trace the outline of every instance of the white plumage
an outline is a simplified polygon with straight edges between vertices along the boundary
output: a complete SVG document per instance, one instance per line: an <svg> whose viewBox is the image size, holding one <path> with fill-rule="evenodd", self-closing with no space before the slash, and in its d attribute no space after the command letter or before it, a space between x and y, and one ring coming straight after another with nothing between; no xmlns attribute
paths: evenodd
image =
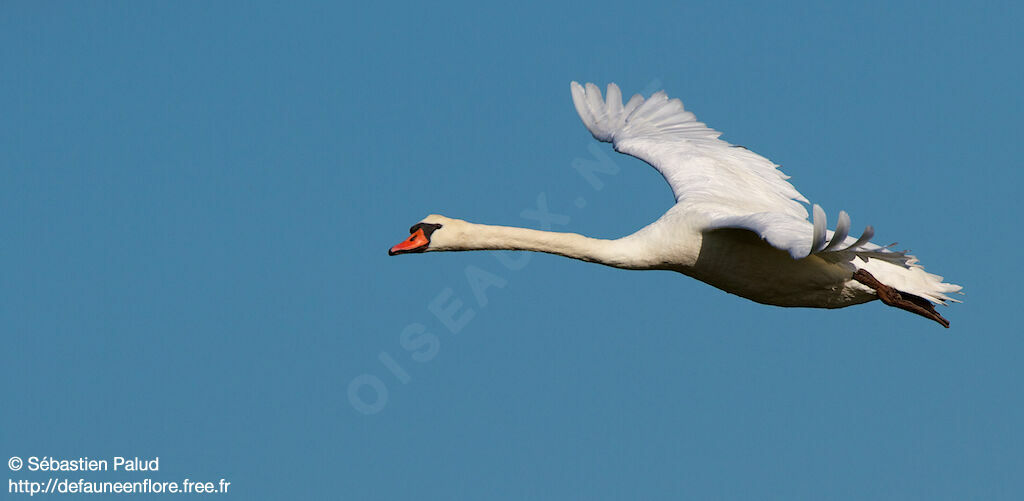
<svg viewBox="0 0 1024 501"><path fill-rule="evenodd" d="M961 290L959 286L942 283L942 277L924 272L914 257L869 243L874 231L869 225L860 238L849 238L850 217L841 210L835 233L827 230L826 213L817 205L813 205L813 223L807 220L807 212L799 202L809 203L791 184L774 163L753 152L718 139L720 133L699 122L694 114L685 110L680 100L668 98L663 90L646 99L635 94L624 107L621 103L621 92L614 83L608 85L607 99L603 99L597 85L587 83L585 87L573 81L571 85L573 100L580 117L596 139L612 143L616 151L644 160L660 172L672 188L679 207L692 219L704 219L703 229L730 228L746 229L756 233L776 248L787 251L796 260L816 253L827 261L847 262L857 258L885 284L887 277L899 282L903 290L938 303L952 300L945 294Z"/></svg>
<svg viewBox="0 0 1024 501"><path fill-rule="evenodd" d="M424 251L509 249L547 252L628 269L667 269L677 271L748 299L772 305L837 308L881 298L887 303L948 324L928 303L945 304L962 287L942 282L942 277L925 272L914 257L870 242L874 232L869 225L858 237L850 236L851 218L841 211L834 231L827 229L826 212L814 204L810 221L804 204L808 203L773 162L747 149L719 140L720 133L703 124L676 99L669 99L663 90L646 99L636 94L623 105L620 89L609 83L605 99L596 85L571 83L572 98L580 118L596 139L612 143L616 151L642 159L660 172L672 189L677 202L661 218L634 234L615 240L594 239L577 235L483 225L432 215L421 221L433 228L418 248L406 241L392 249L392 253Z"/></svg>

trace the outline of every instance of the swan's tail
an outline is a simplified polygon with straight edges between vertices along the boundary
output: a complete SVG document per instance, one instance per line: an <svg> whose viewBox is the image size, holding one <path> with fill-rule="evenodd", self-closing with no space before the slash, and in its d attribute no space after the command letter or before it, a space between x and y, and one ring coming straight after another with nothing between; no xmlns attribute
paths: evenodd
<svg viewBox="0 0 1024 501"><path fill-rule="evenodd" d="M850 262L858 269L867 271L884 284L899 290L922 297L936 304L943 304L960 301L946 295L961 292L962 286L942 282L944 277L926 272L915 256L907 254L907 251L895 251L891 249L892 245L883 247L869 242L874 234L873 227L867 226L860 238L848 237L851 225L849 216L843 211L840 212L835 231L827 230L827 218L823 209L815 203L812 210L814 227L811 248L811 252L828 261L837 262Z"/></svg>

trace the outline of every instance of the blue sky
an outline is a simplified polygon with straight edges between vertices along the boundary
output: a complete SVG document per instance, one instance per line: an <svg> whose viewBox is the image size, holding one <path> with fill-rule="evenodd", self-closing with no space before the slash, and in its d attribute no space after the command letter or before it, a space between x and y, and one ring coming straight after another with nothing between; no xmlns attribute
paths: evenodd
<svg viewBox="0 0 1024 501"><path fill-rule="evenodd" d="M1024 397L1020 391L1022 339L1017 314L1020 161L1022 10L1018 4L884 3L856 5L709 3L703 5L594 3L566 5L227 3L19 3L0 7L0 144L3 277L0 281L4 402L0 438L2 457L161 457L154 480L228 479L233 498L450 499L1012 499L1024 491ZM799 190L833 217L844 208L857 226L874 225L878 241L911 249L928 269L966 287L965 303L944 309L952 329L876 303L834 311L774 308L748 302L671 272L625 272L544 255L465 253L388 257L385 251L430 212L492 224L538 226L528 216L541 198L561 218L555 229L609 238L629 233L658 217L673 201L657 172L592 140L574 113L568 86L571 80L618 83L627 94L664 88L727 138L779 163ZM610 162L619 169L597 190L572 168L584 161ZM71 474L91 480L137 480L140 474ZM44 480L49 474L20 471L10 479ZM446 307L462 322L441 320Z"/></svg>

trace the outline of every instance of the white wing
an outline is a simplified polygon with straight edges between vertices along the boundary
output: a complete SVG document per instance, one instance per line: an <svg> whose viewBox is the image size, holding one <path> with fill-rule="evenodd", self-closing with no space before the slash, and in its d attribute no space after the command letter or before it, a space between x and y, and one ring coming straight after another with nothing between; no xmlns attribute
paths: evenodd
<svg viewBox="0 0 1024 501"><path fill-rule="evenodd" d="M694 114L685 110L680 100L668 98L662 90L646 99L636 94L623 106L620 89L614 84L608 84L607 99L603 99L596 85L588 83L585 87L573 81L571 87L574 104L582 120L596 139L613 144L615 150L642 159L660 172L672 188L678 205L692 219L702 221L702 229L741 228L755 232L775 247L785 250L798 259L817 253L861 250L905 263L907 257L868 243L873 233L869 226L861 238L848 238L850 218L842 212L835 232L827 231L824 211L815 205L814 224L807 220L808 214L803 205L807 200L787 181L788 177L769 160L745 148L718 139L720 133L697 121Z"/></svg>
<svg viewBox="0 0 1024 501"><path fill-rule="evenodd" d="M857 266L889 280L892 285L939 303L950 300L944 293L960 291L960 286L942 283L942 277L925 272L914 256L869 243L873 230L869 225L859 238L849 237L850 217L841 211L835 231L828 230L825 212L817 205L813 205L813 220L809 222L807 212L801 202L808 203L771 161L747 149L718 139L720 133L698 121L693 113L686 111L679 99L669 99L662 90L646 99L636 94L623 106L619 87L609 83L606 100L595 85L571 83L574 104L583 122L596 139L613 144L615 150L644 160L662 174L673 190L679 210L702 229L731 228L746 229L759 235L771 245L787 252L797 260L814 254L831 262L850 262L859 259Z"/></svg>

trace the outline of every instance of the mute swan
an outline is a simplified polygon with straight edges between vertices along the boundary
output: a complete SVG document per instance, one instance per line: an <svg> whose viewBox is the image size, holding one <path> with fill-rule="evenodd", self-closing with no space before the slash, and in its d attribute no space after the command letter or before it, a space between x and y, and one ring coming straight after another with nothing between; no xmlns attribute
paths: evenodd
<svg viewBox="0 0 1024 501"><path fill-rule="evenodd" d="M720 133L700 122L680 102L659 91L646 100L637 94L624 104L618 86L609 83L605 99L596 85L570 83L575 110L596 140L612 143L616 151L642 159L659 171L674 191L676 203L656 221L630 235L615 240L595 239L576 234L477 224L430 214L410 229L411 237L389 249L389 255L434 251L519 250L544 252L625 269L677 271L733 294L770 306L839 308L881 299L884 303L931 319L948 328L949 324L932 305L958 301L945 295L962 289L958 285L943 283L942 277L926 272L913 256L871 243L873 229L869 225L858 239L850 236L850 216L841 211L834 231L826 229L826 213L815 203L810 222L804 205L808 203L771 161L745 148L718 139Z"/></svg>

